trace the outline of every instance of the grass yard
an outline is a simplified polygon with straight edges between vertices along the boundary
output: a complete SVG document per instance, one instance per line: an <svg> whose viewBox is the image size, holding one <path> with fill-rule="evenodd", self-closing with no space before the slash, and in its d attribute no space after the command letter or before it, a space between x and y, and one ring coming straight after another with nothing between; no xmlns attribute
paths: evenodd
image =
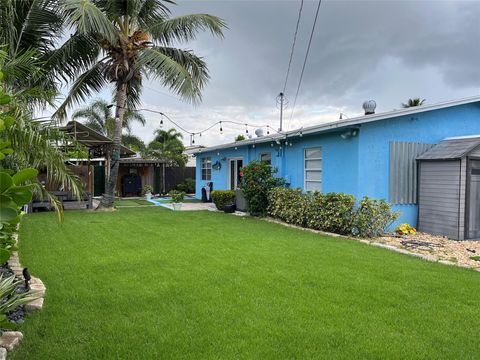
<svg viewBox="0 0 480 360"><path fill-rule="evenodd" d="M154 204L146 200L142 199L119 199L114 201L114 205L117 207L135 207L147 205L149 206L153 206Z"/></svg>
<svg viewBox="0 0 480 360"><path fill-rule="evenodd" d="M21 227L20 251L22 263L43 280L47 287L44 310L30 316L22 327L25 337L19 348L9 355L9 359L349 359L474 359L480 356L479 347L480 273L433 263L356 242L322 236L250 218L210 212L174 212L159 207L122 208L116 212L66 212L64 225L57 225L54 213L40 213L26 216Z"/></svg>

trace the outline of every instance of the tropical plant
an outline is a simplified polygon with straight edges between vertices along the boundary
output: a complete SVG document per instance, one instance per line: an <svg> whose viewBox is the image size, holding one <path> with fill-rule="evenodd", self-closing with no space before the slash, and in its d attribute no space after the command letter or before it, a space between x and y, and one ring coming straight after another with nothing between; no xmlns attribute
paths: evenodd
<svg viewBox="0 0 480 360"><path fill-rule="evenodd" d="M180 203L183 201L186 194L182 191L173 190L168 193L168 194L171 198L173 203Z"/></svg>
<svg viewBox="0 0 480 360"><path fill-rule="evenodd" d="M246 139L244 135L240 134L235 137L235 142L242 141Z"/></svg>
<svg viewBox="0 0 480 360"><path fill-rule="evenodd" d="M425 101L425 99L417 98L410 98L406 103L402 103L402 107L404 108L408 108L412 107L419 106L423 105Z"/></svg>
<svg viewBox="0 0 480 360"><path fill-rule="evenodd" d="M414 235L417 233L416 229L407 223L402 223L404 224L401 224L395 228L395 233L397 233L399 235Z"/></svg>
<svg viewBox="0 0 480 360"><path fill-rule="evenodd" d="M145 143L138 136L131 134L126 134L122 135L122 144L128 148L138 153L144 153L146 149Z"/></svg>
<svg viewBox="0 0 480 360"><path fill-rule="evenodd" d="M209 77L206 63L191 51L175 48L175 44L193 40L199 32L207 30L214 35L222 37L225 24L220 18L206 14L185 15L170 19L170 11L162 0L85 0L81 1L69 0L52 1L47 4L53 3L58 8L52 9L53 14L47 14L53 19L62 18L61 30L68 28L71 34L70 38L49 57L50 64L55 63L59 66L58 75L75 79L65 100L55 113L56 117L65 117L67 108L78 102L84 101L94 93L98 92L110 83L114 83L115 115L116 120L111 170L101 204L104 208L113 206L114 193L118 174L123 119L126 110L135 108L139 103L142 86L142 79L146 77L159 79L162 84L185 100L195 103L201 100L201 91ZM39 15L42 25L44 19Z"/></svg>
<svg viewBox="0 0 480 360"><path fill-rule="evenodd" d="M111 108L113 107L103 100L98 100L91 102L89 106L79 109L72 114L72 120L82 119L86 120L83 123L94 130L110 138L113 138L115 133L115 117L114 119ZM129 135L131 132L131 124L134 120L138 122L145 127L146 119L139 111L127 110L124 114L122 127Z"/></svg>
<svg viewBox="0 0 480 360"><path fill-rule="evenodd" d="M190 193L190 194L195 192L196 183L195 179L190 178L186 178L184 181L176 186L176 190L182 191L186 193Z"/></svg>
<svg viewBox="0 0 480 360"><path fill-rule="evenodd" d="M260 161L254 160L240 170L242 178L241 185L241 189L244 196L247 201L247 208L250 214L256 216L263 216L267 213L268 201L268 192L274 188L284 184L284 179L274 177L277 170L271 166Z"/></svg>
<svg viewBox="0 0 480 360"><path fill-rule="evenodd" d="M188 160L188 156L184 152L185 148L181 139L184 137L174 129L166 131L159 129L155 131L156 136L153 141L148 144L145 152L145 156L166 161L171 166L177 166L184 167Z"/></svg>
<svg viewBox="0 0 480 360"><path fill-rule="evenodd" d="M141 195L144 196L147 194L152 194L153 190L153 187L151 185L147 184L142 187Z"/></svg>

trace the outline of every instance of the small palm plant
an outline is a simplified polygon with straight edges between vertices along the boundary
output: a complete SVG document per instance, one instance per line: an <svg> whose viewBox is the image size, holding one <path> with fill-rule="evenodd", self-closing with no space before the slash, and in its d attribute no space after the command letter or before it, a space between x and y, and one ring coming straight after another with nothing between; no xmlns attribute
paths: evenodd
<svg viewBox="0 0 480 360"><path fill-rule="evenodd" d="M407 108L419 106L423 105L425 101L425 99L417 98L412 98L408 100L407 103L402 103L402 107L405 108Z"/></svg>

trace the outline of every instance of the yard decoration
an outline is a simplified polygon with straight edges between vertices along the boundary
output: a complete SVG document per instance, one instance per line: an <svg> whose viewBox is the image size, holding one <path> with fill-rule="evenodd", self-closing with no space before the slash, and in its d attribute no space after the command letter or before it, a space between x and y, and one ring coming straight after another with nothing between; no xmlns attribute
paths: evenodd
<svg viewBox="0 0 480 360"><path fill-rule="evenodd" d="M152 192L153 190L152 186L147 184L142 187L142 193L141 191L142 196L144 196L146 200L150 200L152 196Z"/></svg>
<svg viewBox="0 0 480 360"><path fill-rule="evenodd" d="M186 194L182 191L173 190L169 192L169 196L173 199L172 200L173 209L178 211L179 210L181 209L182 201L183 201Z"/></svg>

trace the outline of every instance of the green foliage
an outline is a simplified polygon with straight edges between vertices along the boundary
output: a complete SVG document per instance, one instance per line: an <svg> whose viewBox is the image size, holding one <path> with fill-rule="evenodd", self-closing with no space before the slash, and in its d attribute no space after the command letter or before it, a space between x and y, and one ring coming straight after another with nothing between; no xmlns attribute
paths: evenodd
<svg viewBox="0 0 480 360"><path fill-rule="evenodd" d="M156 136L153 141L149 143L145 152L144 156L166 161L171 166L177 166L184 167L186 164L188 159L184 152L185 148L182 141L183 136L173 128L167 131L159 129L155 131Z"/></svg>
<svg viewBox="0 0 480 360"><path fill-rule="evenodd" d="M172 202L175 203L180 203L183 201L186 194L182 191L173 190L168 193L168 195L172 198Z"/></svg>
<svg viewBox="0 0 480 360"><path fill-rule="evenodd" d="M267 213L268 201L268 192L274 188L283 185L284 180L273 176L278 170L260 161L252 161L246 166L241 169L242 181L241 186L244 197L247 201L249 213L254 216L263 216Z"/></svg>
<svg viewBox="0 0 480 360"><path fill-rule="evenodd" d="M478 261L480 262L480 256L474 256L470 257L471 260Z"/></svg>
<svg viewBox="0 0 480 360"><path fill-rule="evenodd" d="M399 214L398 212L392 212L391 205L384 200L377 200L364 197L360 202L358 207L354 215L353 228L352 232L354 236L369 237L376 237L382 235L387 227L398 218Z"/></svg>
<svg viewBox="0 0 480 360"><path fill-rule="evenodd" d="M304 194L301 189L276 188L269 191L268 200L268 211L269 215L291 224L328 232L365 237L374 237L383 234L386 228L398 217L398 213L392 212L391 205L382 200L373 200L365 197L360 201L359 205L355 207L356 201L354 196L341 193L328 193L324 194L317 192Z"/></svg>
<svg viewBox="0 0 480 360"><path fill-rule="evenodd" d="M186 178L183 183L181 183L176 186L176 190L182 191L190 194L195 192L196 182L195 180L190 178Z"/></svg>
<svg viewBox="0 0 480 360"><path fill-rule="evenodd" d="M0 192L0 264L7 262L10 257L11 251L15 249L16 241L13 237L20 219L22 206L29 203L32 199L34 185L32 183L37 177L38 171L33 168L26 168L16 171L16 169L5 167L6 157L14 155L14 150L10 147L11 141L9 135L9 128L14 125L15 119L11 117L9 113L2 112L0 115L0 144L3 144L0 151ZM11 98L0 89L0 101L4 106L10 104Z"/></svg>
<svg viewBox="0 0 480 360"><path fill-rule="evenodd" d="M236 142L245 140L246 139L244 135L240 134L236 136L235 139Z"/></svg>
<svg viewBox="0 0 480 360"><path fill-rule="evenodd" d="M211 194L212 199L217 209L223 211L224 206L234 204L235 202L235 191L231 190L213 190Z"/></svg>
<svg viewBox="0 0 480 360"><path fill-rule="evenodd" d="M148 193L150 193L150 195L153 191L153 187L151 185L147 184L145 185L143 185L141 193L142 196L144 196Z"/></svg>

